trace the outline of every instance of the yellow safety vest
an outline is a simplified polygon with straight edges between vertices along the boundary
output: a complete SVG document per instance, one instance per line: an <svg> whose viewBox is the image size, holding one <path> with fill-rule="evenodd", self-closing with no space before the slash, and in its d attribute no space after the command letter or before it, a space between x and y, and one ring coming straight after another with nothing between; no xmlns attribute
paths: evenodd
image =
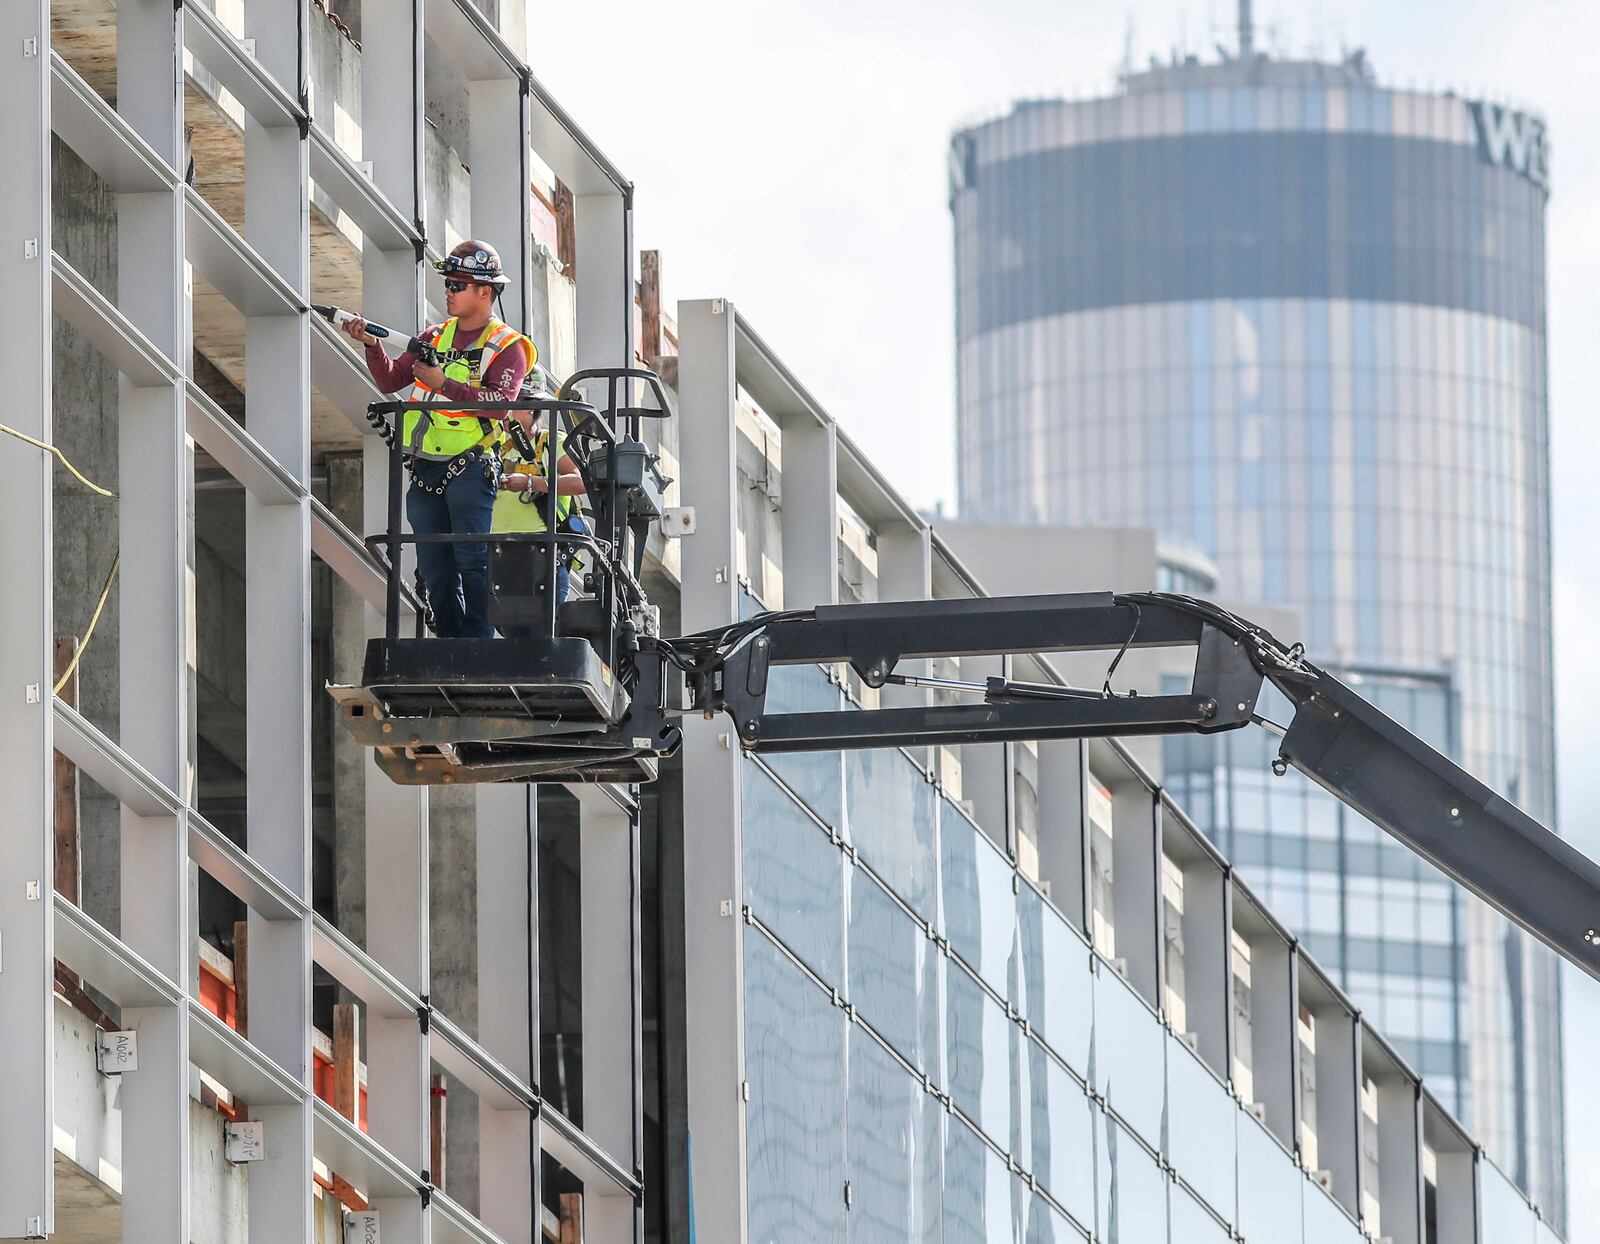
<svg viewBox="0 0 1600 1244"><path fill-rule="evenodd" d="M484 413L441 410L405 412L403 431L404 452L424 459L449 460L479 445L492 445L498 437L495 419ZM530 368L538 355L532 341L505 324L491 318L472 346L462 351L452 351L457 320L453 318L432 333L430 343L448 359L442 369L446 378L481 387L483 377L502 350L525 346ZM415 402L440 400L439 392L415 381L405 400Z"/></svg>
<svg viewBox="0 0 1600 1244"><path fill-rule="evenodd" d="M548 502L546 493L502 491L497 496L493 510L492 531L497 532L543 532L547 530L545 515ZM536 463L525 462L513 445L507 444L501 454L505 474L542 475L547 462L547 432L540 432L535 439ZM576 498L568 495L558 497L558 521L564 522L572 512ZM557 458L565 452L565 435L557 433Z"/></svg>

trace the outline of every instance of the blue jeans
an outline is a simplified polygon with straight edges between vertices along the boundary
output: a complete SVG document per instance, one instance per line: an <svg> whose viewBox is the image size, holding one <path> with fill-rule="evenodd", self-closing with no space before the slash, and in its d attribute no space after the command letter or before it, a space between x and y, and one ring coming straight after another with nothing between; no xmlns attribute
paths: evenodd
<svg viewBox="0 0 1600 1244"><path fill-rule="evenodd" d="M492 638L494 633L487 620L487 548L485 544L457 543L423 543L416 545L419 570L428 591L438 637ZM413 483L407 494L405 511L415 534L489 533L497 488L491 458L483 456L450 482L441 497L425 492ZM448 463L420 459L415 465L417 478L436 488Z"/></svg>
<svg viewBox="0 0 1600 1244"><path fill-rule="evenodd" d="M543 627L519 626L501 627L501 635L506 638L529 638L547 634ZM566 600L569 588L569 571L566 566L558 565L556 573L556 602L558 606Z"/></svg>

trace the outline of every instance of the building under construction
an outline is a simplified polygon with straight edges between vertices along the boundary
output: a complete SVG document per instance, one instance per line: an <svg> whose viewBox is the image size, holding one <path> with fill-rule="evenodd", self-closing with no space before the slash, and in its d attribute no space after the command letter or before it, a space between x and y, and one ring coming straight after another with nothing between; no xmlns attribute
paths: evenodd
<svg viewBox="0 0 1600 1244"><path fill-rule="evenodd" d="M14 192L0 201L0 316L21 378L0 439L12 598L0 618L0 736L13 772L0 854L0 1237L96 1241L961 1241L1548 1242L1558 1237L1125 746L1100 738L750 756L722 718L684 717L681 746L650 784L410 786L392 782L339 724L326 684L354 684L391 601L381 547L390 457L365 416L376 394L356 353L308 307L332 303L404 327L442 318L427 263L467 236L495 237L512 271L505 317L535 338L553 375L639 365L661 373L679 414L646 427L679 535L649 538L641 576L669 634L727 626L765 607L982 597L983 586L857 448L729 299L663 304L657 258L634 259L631 186L532 76L521 3L259 0L23 0L0 88L15 133ZM928 703L940 690L872 684L845 666L796 666L774 675L770 697L792 710L852 712ZM923 662L927 678L1065 681L1066 662L978 657ZM1126 588L1141 537L1082 542Z"/></svg>

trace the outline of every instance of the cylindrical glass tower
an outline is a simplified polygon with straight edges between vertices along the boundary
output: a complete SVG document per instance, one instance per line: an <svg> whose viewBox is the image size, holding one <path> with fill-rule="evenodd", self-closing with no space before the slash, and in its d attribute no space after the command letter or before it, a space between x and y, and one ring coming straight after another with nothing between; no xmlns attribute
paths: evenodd
<svg viewBox="0 0 1600 1244"><path fill-rule="evenodd" d="M1456 97L1380 88L1358 55L1338 64L1247 58L1206 66L1189 59L1126 77L1121 94L1083 102L1031 101L955 135L950 156L957 278L961 514L980 521L1151 526L1214 561L1227 597L1298 607L1312 655L1342 668L1400 672L1435 717L1448 687L1453 748L1466 766L1548 825L1554 818L1544 246L1547 152L1537 118ZM1451 894L1431 871L1393 864L1393 849L1332 829L1318 854L1313 815L1272 797L1220 799L1216 824L1255 808L1263 840L1308 844L1267 850L1252 876L1305 920L1359 1002L1407 1014L1420 1069L1445 1087L1499 1160L1558 1221L1565 1215L1558 985L1554 961L1478 904ZM1443 900L1440 920L1416 914Z"/></svg>

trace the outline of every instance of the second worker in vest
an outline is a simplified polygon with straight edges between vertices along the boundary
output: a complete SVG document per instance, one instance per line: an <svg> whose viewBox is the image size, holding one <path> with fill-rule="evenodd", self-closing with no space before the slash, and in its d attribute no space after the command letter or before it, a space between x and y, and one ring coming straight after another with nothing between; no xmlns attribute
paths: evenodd
<svg viewBox="0 0 1600 1244"><path fill-rule="evenodd" d="M501 491L494 508L493 532L546 532L550 485L544 469L548 466L548 432L535 432L539 418L526 410L510 413L530 435L535 451L535 461L524 461L512 442L503 451L504 472L500 482ZM577 498L585 493L585 485L576 463L565 453L565 435L556 431L557 473L557 529L571 531ZM568 592L571 546L564 546L558 562L555 587L557 605L564 601ZM542 550L535 560L535 593L549 590L545 580L548 565ZM501 626L501 633L508 638L530 637L544 632L535 627Z"/></svg>
<svg viewBox="0 0 1600 1244"><path fill-rule="evenodd" d="M391 361L359 317L343 325L348 335L366 345L366 364L379 390L391 394L410 384L407 401L495 402L515 400L538 353L530 340L492 316L496 295L509 283L495 249L484 242L469 239L434 266L444 277L448 320L418 335L444 359L443 367L426 366L409 351ZM405 411L401 432L412 480L406 499L407 517L415 534L489 534L501 474L497 449L502 421L497 412L440 411ZM438 637L491 638L494 632L488 621L487 547L483 543L418 543L418 566L428 592Z"/></svg>

